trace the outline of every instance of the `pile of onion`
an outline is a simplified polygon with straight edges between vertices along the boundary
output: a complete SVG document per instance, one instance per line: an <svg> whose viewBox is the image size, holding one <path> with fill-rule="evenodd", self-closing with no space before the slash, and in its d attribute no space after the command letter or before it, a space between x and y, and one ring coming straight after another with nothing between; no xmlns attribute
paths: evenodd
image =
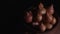
<svg viewBox="0 0 60 34"><path fill-rule="evenodd" d="M56 23L56 18L53 16L54 12L53 4L47 9L46 10L41 2L38 6L39 10L37 11L36 20L34 23L33 19L34 19L32 12L33 11L26 12L26 14L24 18L27 24L28 23L32 23L33 26L39 26L39 28L42 32L46 31L47 28L48 30L53 28L53 27ZM45 16L44 17L44 15L45 15Z"/></svg>

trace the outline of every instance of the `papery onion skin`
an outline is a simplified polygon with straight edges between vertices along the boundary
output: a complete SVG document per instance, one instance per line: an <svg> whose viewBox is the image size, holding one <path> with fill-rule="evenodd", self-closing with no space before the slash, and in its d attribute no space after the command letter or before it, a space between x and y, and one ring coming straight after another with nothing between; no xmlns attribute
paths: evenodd
<svg viewBox="0 0 60 34"><path fill-rule="evenodd" d="M54 9L52 4L50 7L46 9L48 13L52 15L53 13L54 15Z"/></svg>
<svg viewBox="0 0 60 34"><path fill-rule="evenodd" d="M47 30L48 29L52 29L53 25L48 23L46 25Z"/></svg>
<svg viewBox="0 0 60 34"><path fill-rule="evenodd" d="M32 22L32 19L33 17L31 12L26 12L26 15L24 16L25 22L30 23Z"/></svg>
<svg viewBox="0 0 60 34"><path fill-rule="evenodd" d="M37 17L37 21L40 22L42 19L42 15L38 15Z"/></svg>
<svg viewBox="0 0 60 34"><path fill-rule="evenodd" d="M42 23L41 22L40 28L41 32L44 32L46 30L46 26Z"/></svg>
<svg viewBox="0 0 60 34"><path fill-rule="evenodd" d="M52 25L56 24L56 18L54 17L51 23L52 24L54 24Z"/></svg>
<svg viewBox="0 0 60 34"><path fill-rule="evenodd" d="M39 13L43 15L44 14L46 14L46 9L44 8L40 10Z"/></svg>
<svg viewBox="0 0 60 34"><path fill-rule="evenodd" d="M41 2L38 6L40 10L44 7L42 3Z"/></svg>

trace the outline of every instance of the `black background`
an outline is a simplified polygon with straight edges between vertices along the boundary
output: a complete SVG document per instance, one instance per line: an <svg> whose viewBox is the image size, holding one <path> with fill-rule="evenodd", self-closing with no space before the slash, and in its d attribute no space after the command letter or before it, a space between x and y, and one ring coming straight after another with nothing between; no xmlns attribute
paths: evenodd
<svg viewBox="0 0 60 34"><path fill-rule="evenodd" d="M17 33L18 31L19 33L25 30L26 30L26 28L24 24L23 23L23 18L24 10L30 7L32 7L32 5L35 6L37 6L40 1L38 0L12 0L14 1L8 0L8 2L9 8L8 6L9 10L9 11L8 15L9 13L8 18L9 27L10 31L8 32L12 31L10 32L16 33L16 31L17 29ZM55 14L56 12L59 17L60 15L59 16L60 13L60 5L59 0L43 0L44 5L47 6L49 6L52 2L54 4L55 12ZM16 26L16 29L15 28Z"/></svg>
<svg viewBox="0 0 60 34"><path fill-rule="evenodd" d="M16 4L16 0L8 0L8 4Z"/></svg>

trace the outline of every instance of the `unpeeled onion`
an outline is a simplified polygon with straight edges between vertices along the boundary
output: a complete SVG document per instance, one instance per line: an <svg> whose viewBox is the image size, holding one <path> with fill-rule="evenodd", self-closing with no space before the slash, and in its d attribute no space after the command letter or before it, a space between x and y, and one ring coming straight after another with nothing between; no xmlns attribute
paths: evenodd
<svg viewBox="0 0 60 34"><path fill-rule="evenodd" d="M40 10L40 14L46 14L46 10L47 9L43 8Z"/></svg>
<svg viewBox="0 0 60 34"><path fill-rule="evenodd" d="M56 18L54 17L51 23L51 24L55 24L56 22Z"/></svg>
<svg viewBox="0 0 60 34"><path fill-rule="evenodd" d="M26 12L25 21L28 23L32 22L32 16L31 12Z"/></svg>
<svg viewBox="0 0 60 34"><path fill-rule="evenodd" d="M40 10L44 7L42 3L41 2L38 6Z"/></svg>
<svg viewBox="0 0 60 34"><path fill-rule="evenodd" d="M54 9L52 4L47 10L48 13L50 14L54 14Z"/></svg>
<svg viewBox="0 0 60 34"><path fill-rule="evenodd" d="M37 15L37 20L39 23L42 19L42 15Z"/></svg>
<svg viewBox="0 0 60 34"><path fill-rule="evenodd" d="M42 23L41 22L40 29L43 33L46 29L46 26Z"/></svg>
<svg viewBox="0 0 60 34"><path fill-rule="evenodd" d="M52 29L53 25L48 23L46 23L46 28L48 29Z"/></svg>
<svg viewBox="0 0 60 34"><path fill-rule="evenodd" d="M46 14L46 10L41 2L38 7L39 7L39 13L42 14Z"/></svg>
<svg viewBox="0 0 60 34"><path fill-rule="evenodd" d="M25 21L28 23L32 22L32 16L28 17L27 18L26 16Z"/></svg>

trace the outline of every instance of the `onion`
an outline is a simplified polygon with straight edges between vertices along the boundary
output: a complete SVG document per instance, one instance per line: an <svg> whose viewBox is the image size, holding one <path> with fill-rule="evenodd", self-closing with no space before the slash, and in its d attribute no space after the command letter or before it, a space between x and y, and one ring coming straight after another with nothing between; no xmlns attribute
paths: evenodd
<svg viewBox="0 0 60 34"><path fill-rule="evenodd" d="M28 23L32 22L32 17L31 12L27 12L25 17L25 21Z"/></svg>
<svg viewBox="0 0 60 34"><path fill-rule="evenodd" d="M52 4L46 11L50 14L54 14L54 9Z"/></svg>
<svg viewBox="0 0 60 34"><path fill-rule="evenodd" d="M55 24L56 22L56 18L54 17L51 23L51 24Z"/></svg>
<svg viewBox="0 0 60 34"><path fill-rule="evenodd" d="M40 28L43 33L46 29L46 26L42 23L41 22Z"/></svg>
<svg viewBox="0 0 60 34"><path fill-rule="evenodd" d="M52 21L53 17L52 15L47 14L46 20L48 20L46 21L50 23Z"/></svg>
<svg viewBox="0 0 60 34"><path fill-rule="evenodd" d="M38 6L40 10L44 7L42 3L41 2Z"/></svg>
<svg viewBox="0 0 60 34"><path fill-rule="evenodd" d="M37 15L37 20L39 23L42 19L42 15Z"/></svg>
<svg viewBox="0 0 60 34"><path fill-rule="evenodd" d="M47 30L48 29L52 29L53 25L48 23L46 25Z"/></svg>
<svg viewBox="0 0 60 34"><path fill-rule="evenodd" d="M41 14L46 14L46 10L44 8L41 10L40 11Z"/></svg>
<svg viewBox="0 0 60 34"><path fill-rule="evenodd" d="M26 18L26 22L28 23L32 22L32 16Z"/></svg>

